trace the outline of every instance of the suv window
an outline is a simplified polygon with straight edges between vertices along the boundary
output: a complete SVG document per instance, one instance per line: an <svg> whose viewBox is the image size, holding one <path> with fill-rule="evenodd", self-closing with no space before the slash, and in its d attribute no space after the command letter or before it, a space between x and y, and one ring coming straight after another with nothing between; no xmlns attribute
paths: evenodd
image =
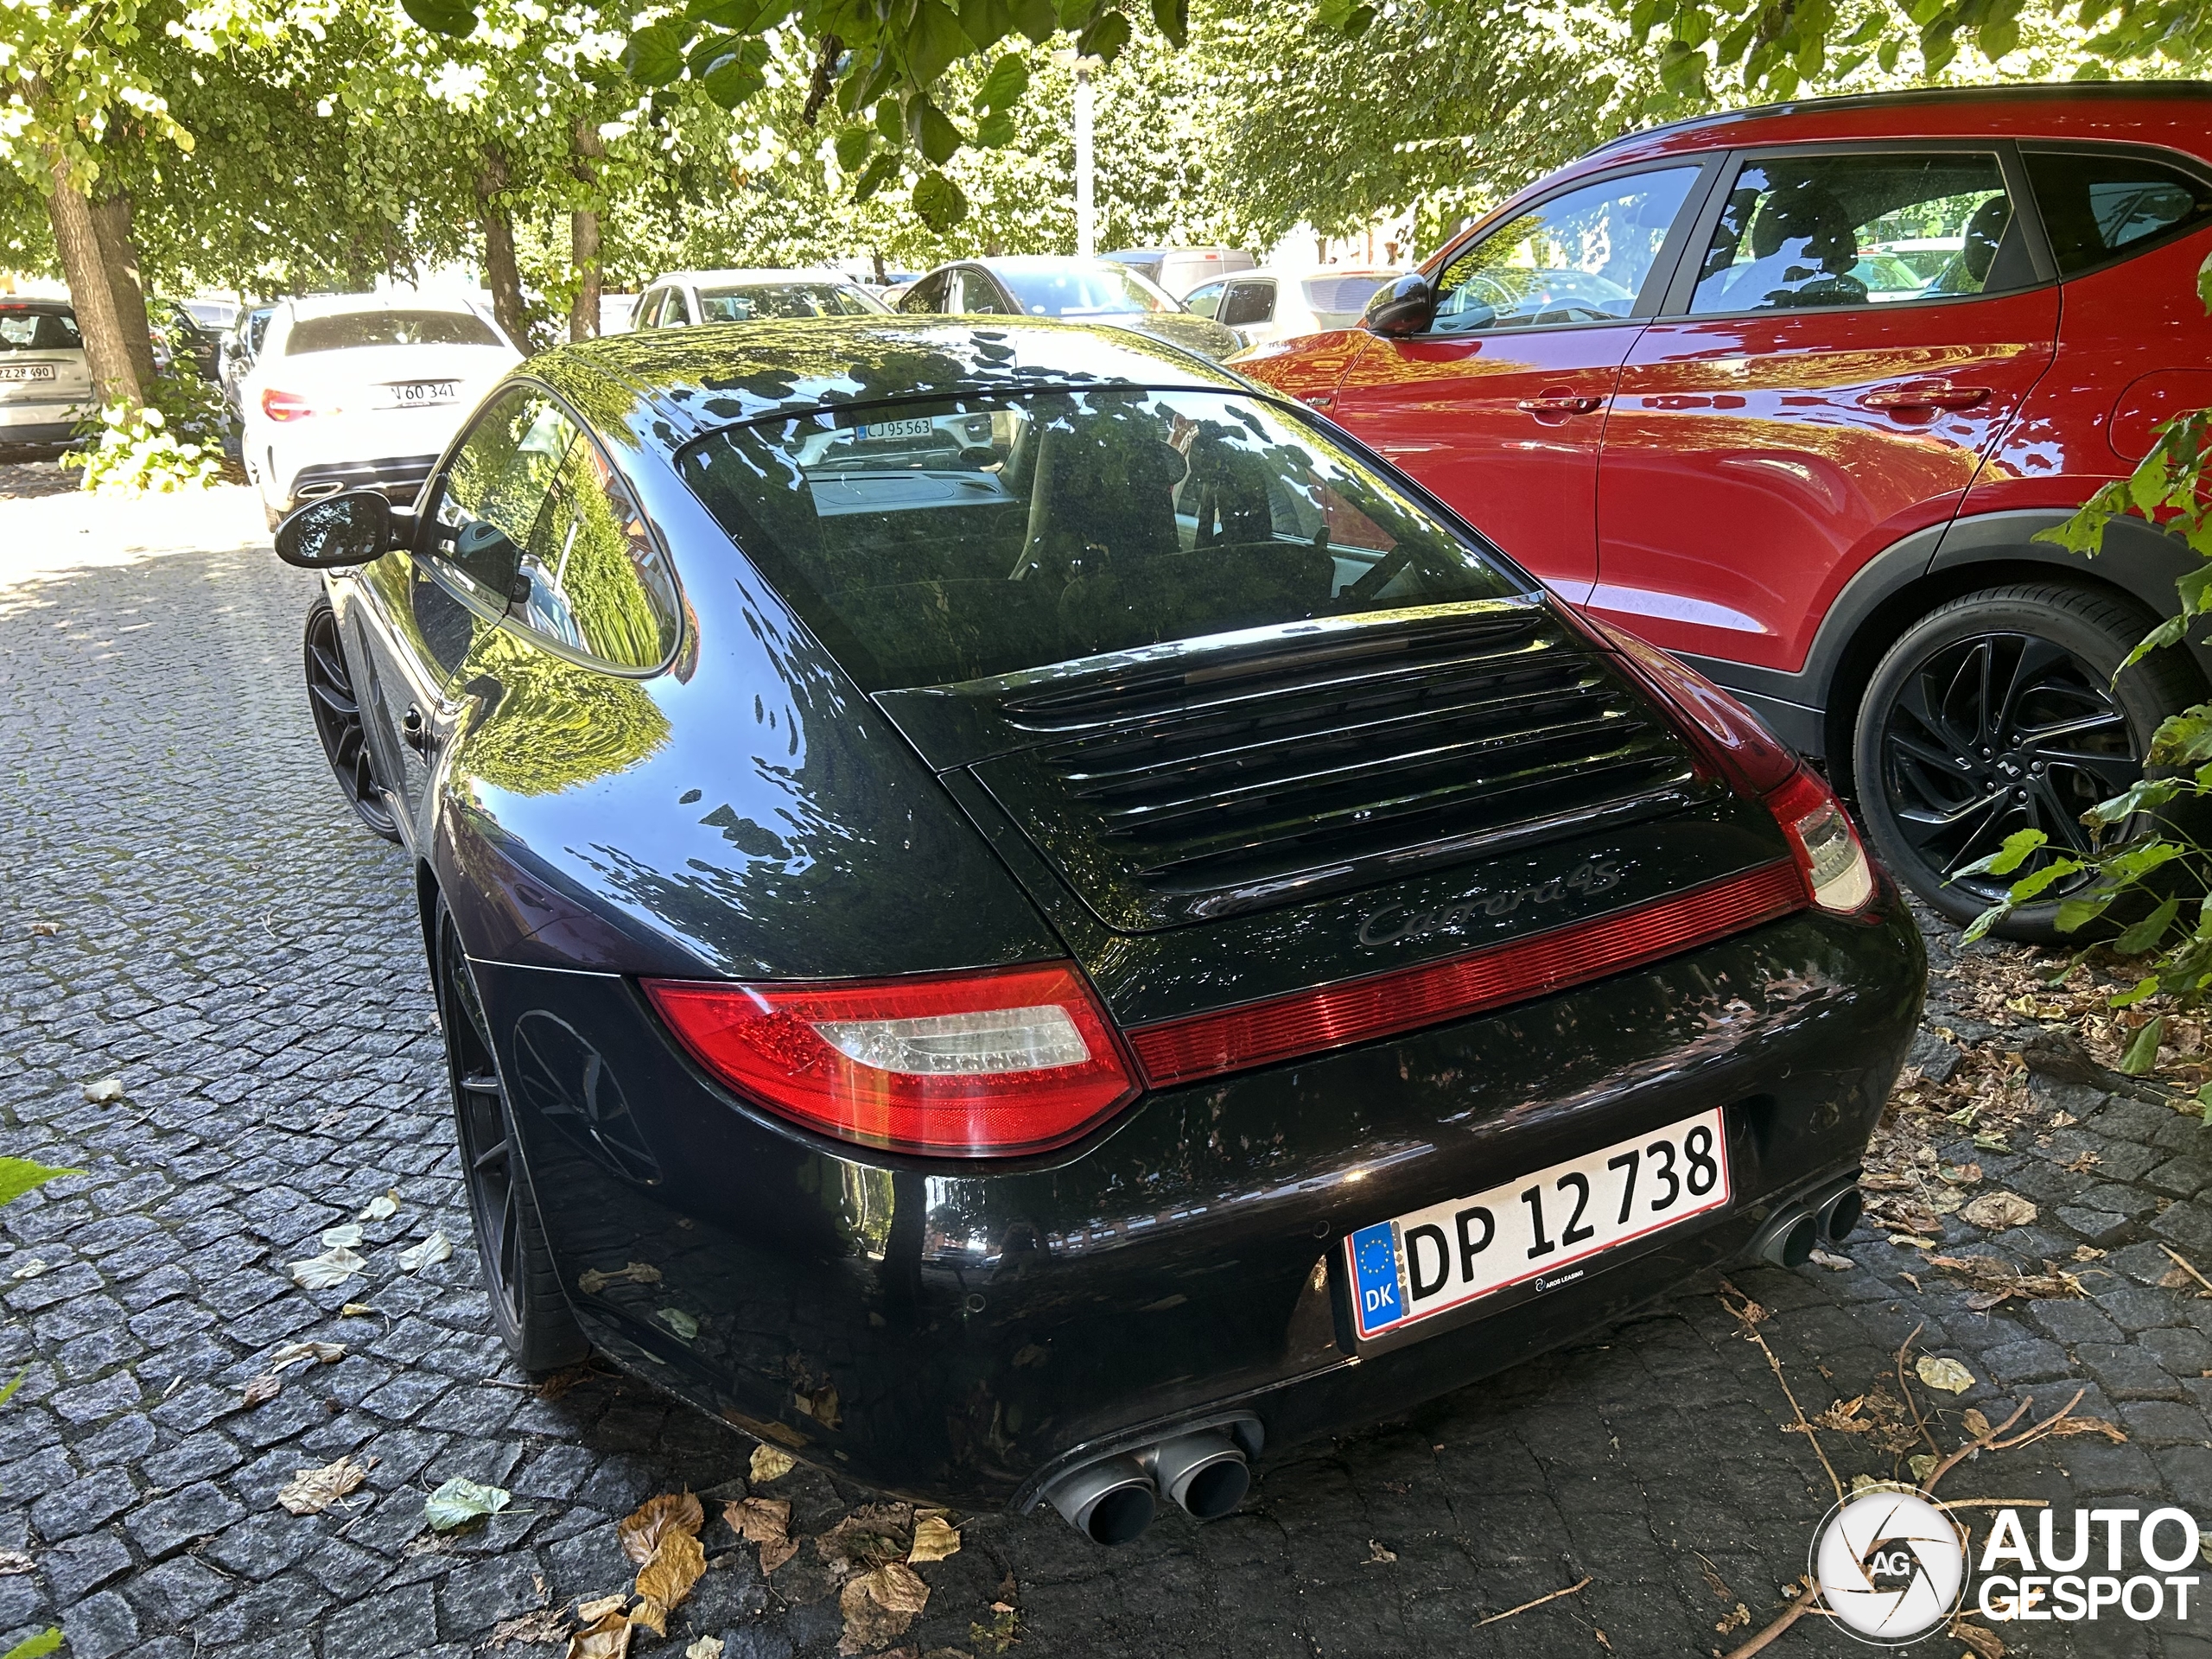
<svg viewBox="0 0 2212 1659"><path fill-rule="evenodd" d="M1219 280L1199 286L1185 296L1182 302L1184 310L1210 319L1216 318L1226 285Z"/></svg>
<svg viewBox="0 0 2212 1659"><path fill-rule="evenodd" d="M1743 164L1726 198L1689 305L1693 315L1840 307L1993 291L2027 285L2034 276L1995 154L1855 153L1752 160Z"/></svg>
<svg viewBox="0 0 2212 1659"><path fill-rule="evenodd" d="M80 348L82 341L73 315L61 310L0 309L0 351L27 350L48 351Z"/></svg>
<svg viewBox="0 0 2212 1659"><path fill-rule="evenodd" d="M556 410L551 417L568 435L545 508L538 513L519 568L530 585L513 612L516 623L557 647L604 666L624 670L651 670L664 663L677 644L681 613L672 573L628 486L594 443Z"/></svg>
<svg viewBox="0 0 2212 1659"><path fill-rule="evenodd" d="M2212 187L2181 169L2129 153L2029 152L2023 157L2061 275L2072 276L2212 217Z"/></svg>
<svg viewBox="0 0 2212 1659"><path fill-rule="evenodd" d="M1700 169L1690 165L1647 172L1581 187L1529 209L1459 252L1440 276L1432 333L1443 334L1614 321L1630 316Z"/></svg>
<svg viewBox="0 0 2212 1659"><path fill-rule="evenodd" d="M429 556L434 569L480 604L499 614L507 612L522 552L530 543L575 429L546 395L517 388L499 397L481 414L453 458L433 510L433 542Z"/></svg>
<svg viewBox="0 0 2212 1659"><path fill-rule="evenodd" d="M1226 290L1217 320L1224 325L1234 327L1262 324L1271 321L1274 311L1275 287L1272 281L1232 283Z"/></svg>
<svg viewBox="0 0 2212 1659"><path fill-rule="evenodd" d="M916 283L901 299L898 308L902 312L921 314L934 313L939 310L952 273L939 271L926 276Z"/></svg>

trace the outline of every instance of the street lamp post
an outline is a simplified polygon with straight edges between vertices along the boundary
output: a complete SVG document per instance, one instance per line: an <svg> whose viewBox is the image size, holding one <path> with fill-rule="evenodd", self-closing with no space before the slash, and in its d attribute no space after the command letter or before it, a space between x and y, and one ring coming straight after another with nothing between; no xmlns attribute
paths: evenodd
<svg viewBox="0 0 2212 1659"><path fill-rule="evenodd" d="M1093 124L1093 96L1089 71L1091 60L1077 55L1073 65L1073 109L1077 254L1085 260L1096 255Z"/></svg>

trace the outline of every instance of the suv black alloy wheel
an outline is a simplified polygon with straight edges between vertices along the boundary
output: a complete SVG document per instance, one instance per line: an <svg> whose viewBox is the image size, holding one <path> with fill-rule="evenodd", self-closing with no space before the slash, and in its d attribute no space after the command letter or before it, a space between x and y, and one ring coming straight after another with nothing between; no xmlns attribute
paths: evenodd
<svg viewBox="0 0 2212 1659"><path fill-rule="evenodd" d="M358 700L346 663L335 613L327 599L319 598L308 611L304 636L305 668L311 713L318 736L339 786L364 824L377 836L396 842L399 839L397 827L376 775Z"/></svg>
<svg viewBox="0 0 2212 1659"><path fill-rule="evenodd" d="M2062 853L2088 854L2101 843L2080 816L2138 779L2156 727L2200 696L2190 666L2176 652L2154 653L2113 683L2114 670L2152 623L2132 606L2091 589L2060 584L2021 584L1962 596L1941 606L1905 631L1876 670L1859 712L1853 761L1862 818L1881 858L1926 901L1955 920L1967 920L2002 897L2014 880ZM2042 830L2052 848L2008 876L1963 873L2020 830ZM2055 941L2057 901L2088 878L2078 875L2048 888L2049 899L2019 910L1999 931L2014 938Z"/></svg>

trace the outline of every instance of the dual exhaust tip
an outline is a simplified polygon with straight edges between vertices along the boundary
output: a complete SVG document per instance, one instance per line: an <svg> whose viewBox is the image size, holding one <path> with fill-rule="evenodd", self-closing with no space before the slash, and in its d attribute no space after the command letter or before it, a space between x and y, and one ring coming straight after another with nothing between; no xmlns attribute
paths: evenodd
<svg viewBox="0 0 2212 1659"><path fill-rule="evenodd" d="M1865 1210L1855 1174L1821 1190L1803 1202L1793 1201L1779 1207L1756 1235L1748 1250L1752 1258L1793 1268L1804 1266L1816 1247L1841 1245L1855 1229Z"/></svg>
<svg viewBox="0 0 2212 1659"><path fill-rule="evenodd" d="M1172 1501L1198 1522L1214 1520L1235 1511L1249 1489L1250 1475L1245 1452L1224 1432L1205 1430L1175 1437L1149 1447L1082 1465L1060 1479L1047 1491L1047 1498L1067 1522L1098 1544L1114 1546L1133 1541L1152 1523L1162 1498Z"/></svg>

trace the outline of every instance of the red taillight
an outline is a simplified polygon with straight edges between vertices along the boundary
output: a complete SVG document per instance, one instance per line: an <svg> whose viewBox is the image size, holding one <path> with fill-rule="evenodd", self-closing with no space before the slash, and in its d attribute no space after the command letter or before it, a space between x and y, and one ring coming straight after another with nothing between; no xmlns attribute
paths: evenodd
<svg viewBox="0 0 2212 1659"><path fill-rule="evenodd" d="M273 421L286 422L304 418L321 412L312 402L302 395L270 388L262 391L260 401L264 413Z"/></svg>
<svg viewBox="0 0 2212 1659"><path fill-rule="evenodd" d="M687 1049L710 1072L757 1103L836 1138L890 1150L953 1156L1001 1156L1048 1149L1077 1138L1138 1092L1112 1028L1088 984L1071 965L1063 963L877 981L747 984L645 981L644 990Z"/></svg>
<svg viewBox="0 0 2212 1659"><path fill-rule="evenodd" d="M1872 870L1844 807L1824 782L1802 766L1788 781L1765 796L1764 800L1790 843L1813 901L1825 909L1849 915L1866 909L1876 894Z"/></svg>

